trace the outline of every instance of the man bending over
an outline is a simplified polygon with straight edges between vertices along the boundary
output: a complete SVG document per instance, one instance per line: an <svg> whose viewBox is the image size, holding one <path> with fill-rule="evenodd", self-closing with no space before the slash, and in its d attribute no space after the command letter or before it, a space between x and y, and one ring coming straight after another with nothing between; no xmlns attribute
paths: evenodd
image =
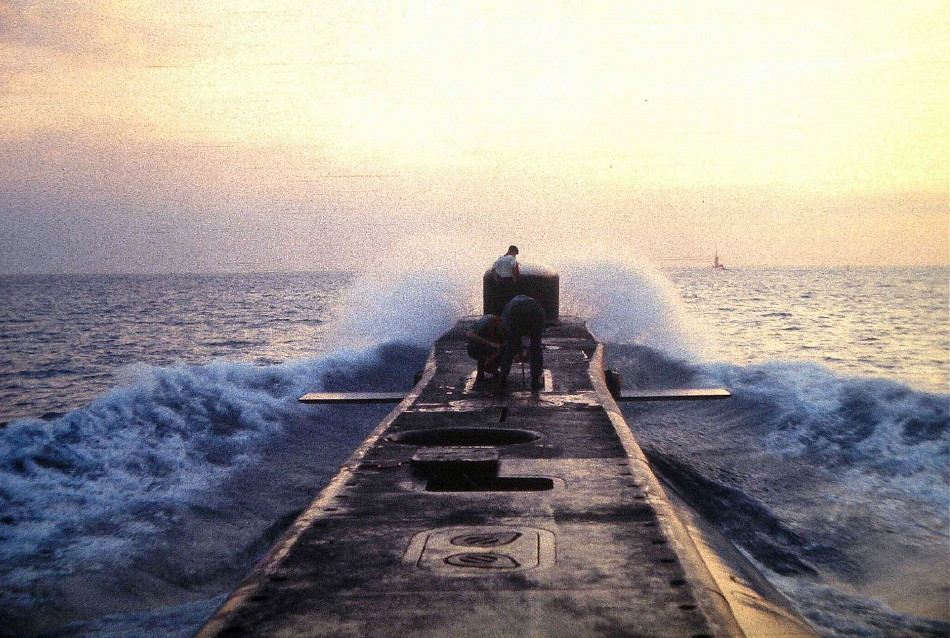
<svg viewBox="0 0 950 638"><path fill-rule="evenodd" d="M531 391L539 391L542 387L543 359L541 338L545 321L545 313L539 302L525 295L516 295L504 308L501 319L506 338L500 358L499 387L506 388L510 369L516 355L523 351L523 337L529 338L531 382Z"/></svg>
<svg viewBox="0 0 950 638"><path fill-rule="evenodd" d="M494 378L498 373L499 358L505 336L500 318L490 314L482 317L475 322L470 330L466 332L468 355L477 361L476 382L481 382L486 374Z"/></svg>

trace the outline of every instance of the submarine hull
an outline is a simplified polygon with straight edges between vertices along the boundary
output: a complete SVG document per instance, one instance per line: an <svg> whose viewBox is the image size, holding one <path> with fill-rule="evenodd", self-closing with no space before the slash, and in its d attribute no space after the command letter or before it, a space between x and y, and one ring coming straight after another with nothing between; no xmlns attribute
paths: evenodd
<svg viewBox="0 0 950 638"><path fill-rule="evenodd" d="M534 394L525 389L517 366L512 370L509 392L501 396L475 383L473 362L466 356L465 332L473 320L462 320L434 344L421 380L355 452L315 500L197 635L203 638L234 636L288 637L399 636L437 637L750 636L816 636L742 558L741 554L670 497L651 470L603 381L602 348L578 318L563 317L544 332L545 390Z"/></svg>

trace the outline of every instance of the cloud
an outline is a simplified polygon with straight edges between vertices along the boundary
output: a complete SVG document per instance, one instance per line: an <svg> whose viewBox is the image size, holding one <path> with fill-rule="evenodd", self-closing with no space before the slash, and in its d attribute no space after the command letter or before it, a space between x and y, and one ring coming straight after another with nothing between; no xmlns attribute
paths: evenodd
<svg viewBox="0 0 950 638"><path fill-rule="evenodd" d="M127 138L105 140L95 133L47 132L0 143L0 272L189 272L356 268L412 229L398 203L387 199L386 188L377 188L378 179L330 175L311 154L311 168L320 172L312 181L292 181L300 167L287 165L288 156L299 161L305 151L291 149L199 147L172 143L147 143Z"/></svg>
<svg viewBox="0 0 950 638"><path fill-rule="evenodd" d="M104 63L113 65L142 60L159 53L165 53L178 48L174 39L161 28L168 18L141 5L133 8L122 2L110 2L105 0L63 1L52 3L37 3L20 0L0 0L0 41L9 46L21 47L25 54L53 54L100 64Z"/></svg>
<svg viewBox="0 0 950 638"><path fill-rule="evenodd" d="M860 229L898 215L919 219L885 226L894 232L931 228L933 255L946 246L944 226L922 221L946 214L946 109L945 78L924 54L935 39L922 32L919 54L905 47L900 23L884 30L847 29L849 15L813 21L810 12L767 3L747 13L694 14L691 2L655 15L627 14L624 3L549 13L510 3L410 6L407 13L355 3L247 0L223 3L68 0L46 3L0 0L0 213L19 218L0 225L0 269L203 270L263 268L280 256L288 268L357 266L396 245L417 255L460 237L467 252L492 254L512 242L559 250L631 251L658 257L711 254L717 245L731 261L798 263L803 250L795 238L803 211L815 211L838 224L813 223L815 262L840 253L835 241L872 245ZM825 77L826 66L884 59L870 72ZM900 256L906 247L876 236L873 251ZM749 73L756 69L773 76L767 83ZM908 61L887 56L906 49Z"/></svg>

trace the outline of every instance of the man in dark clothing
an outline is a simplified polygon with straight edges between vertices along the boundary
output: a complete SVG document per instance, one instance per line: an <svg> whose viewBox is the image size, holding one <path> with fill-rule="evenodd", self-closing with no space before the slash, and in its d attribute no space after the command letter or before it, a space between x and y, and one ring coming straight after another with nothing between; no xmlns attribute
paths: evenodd
<svg viewBox="0 0 950 638"><path fill-rule="evenodd" d="M477 362L476 383L481 382L486 374L492 377L496 377L498 373L499 358L505 338L505 334L499 317L490 314L484 316L475 322L470 330L466 331L467 347L467 353Z"/></svg>
<svg viewBox="0 0 950 638"><path fill-rule="evenodd" d="M504 308L501 319L506 336L506 340L500 359L499 386L503 388L507 387L507 380L513 360L523 349L522 337L528 337L530 341L530 354L531 388L533 392L542 389L543 358L541 336L544 328L545 316L544 310L538 301L525 295L516 295Z"/></svg>

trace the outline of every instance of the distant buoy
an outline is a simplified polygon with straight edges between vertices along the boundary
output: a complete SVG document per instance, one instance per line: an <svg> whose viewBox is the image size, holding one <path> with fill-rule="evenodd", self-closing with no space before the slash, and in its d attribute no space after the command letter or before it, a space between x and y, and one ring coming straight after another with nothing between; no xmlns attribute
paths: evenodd
<svg viewBox="0 0 950 638"><path fill-rule="evenodd" d="M522 294L532 297L540 303L544 311L548 323L557 323L559 315L559 275L556 270L544 265L525 263L519 263L520 275L519 279L510 290L506 290L504 285L495 281L491 274L491 270L486 271L483 277L483 314L501 315L504 305L515 295Z"/></svg>

